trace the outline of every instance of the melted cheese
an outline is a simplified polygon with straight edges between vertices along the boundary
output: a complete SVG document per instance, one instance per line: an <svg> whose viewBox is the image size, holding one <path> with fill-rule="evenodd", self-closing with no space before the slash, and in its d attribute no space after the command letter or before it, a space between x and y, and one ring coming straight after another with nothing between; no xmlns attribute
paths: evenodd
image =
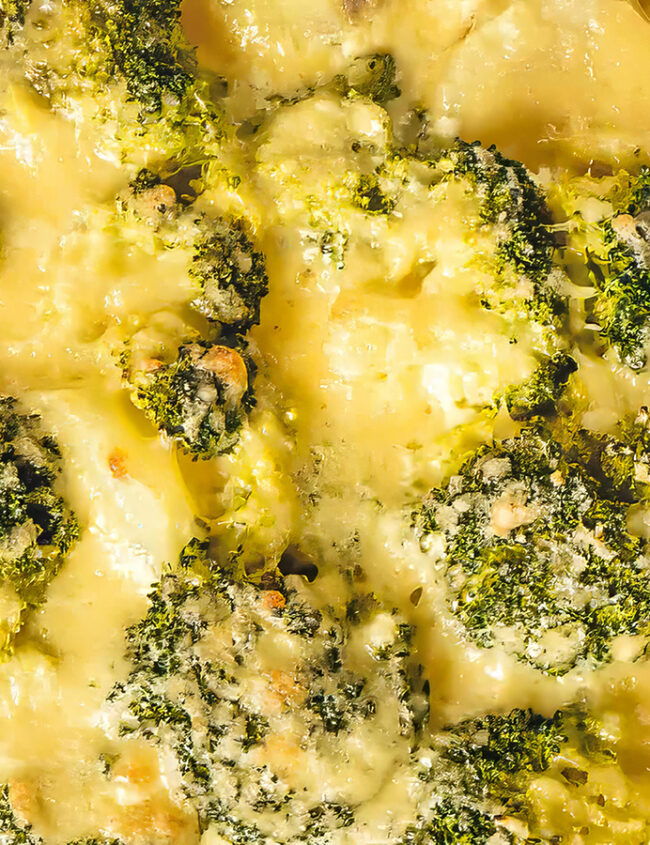
<svg viewBox="0 0 650 845"><path fill-rule="evenodd" d="M397 225L353 216L343 222L352 232L343 268L326 259L309 238L311 213L328 214L343 174L355 174L350 137L381 146L388 128L380 110L362 100L341 102L327 93L279 110L242 155L248 181L238 196L262 230L271 286L253 342L260 364L257 407L237 453L203 465L180 456L129 405L112 351L112 338L140 326L161 310L181 314L189 296L184 254L116 238L105 209L123 181L120 165L63 117L50 113L5 67L0 104L0 227L2 231L0 388L26 398L57 436L66 460L66 494L85 531L29 626L27 644L0 668L0 782L8 782L18 810L51 845L102 830L131 842L197 843L201 835L157 757L145 743L130 743L110 782L98 762L107 745L101 709L107 692L124 673L124 629L144 613L148 588L201 522L233 547L246 535L251 567L259 557L276 564L288 544L297 543L324 571L351 547L370 584L417 626L417 647L430 681L433 726L489 710L530 706L547 715L587 691L618 732L621 773L603 772L595 789L622 812L613 821L588 798L591 793L540 777L534 784L534 804L544 835L567 835L572 844L648 842L641 820L650 816L650 668L617 661L591 677L544 678L495 649L486 652L466 645L447 613L435 570L413 537L404 514L410 500L441 479L449 464L492 433L479 408L500 388L527 375L533 367L534 342L511 346L496 316L467 307L476 271L466 267L466 198L452 195L443 206L409 194ZM650 149L650 25L623 0L383 0L185 0L184 21L201 63L229 79L228 111L234 122L250 117L273 94L289 95L341 72L354 56L387 49L396 57L403 96L388 108L396 130L407 133L414 106L427 108L437 137L481 138L547 175L581 170L594 161L617 166ZM413 786L404 772L375 789L373 773L393 766L379 727L357 738L366 761L346 777L352 799L369 798L363 812L371 843L384 843L386 808L406 808ZM622 413L647 401L648 375L630 376L608 361L580 360L593 426L606 431ZM224 840L208 829L202 845L223 845ZM224 207L217 189L201 202ZM308 770L311 789L323 773Z"/></svg>

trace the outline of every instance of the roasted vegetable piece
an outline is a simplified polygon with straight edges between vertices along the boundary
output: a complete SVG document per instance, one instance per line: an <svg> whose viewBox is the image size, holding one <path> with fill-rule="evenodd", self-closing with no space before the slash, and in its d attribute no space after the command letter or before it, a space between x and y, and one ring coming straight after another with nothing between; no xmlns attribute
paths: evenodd
<svg viewBox="0 0 650 845"><path fill-rule="evenodd" d="M9 45L13 43L16 32L24 25L27 13L31 4L31 0L4 0L0 6L0 46L4 43Z"/></svg>
<svg viewBox="0 0 650 845"><path fill-rule="evenodd" d="M521 162L505 158L495 147L485 148L477 142L469 143L460 140L431 163L448 179L467 183L468 189L475 192L480 202L479 214L483 225L492 229L496 247L490 263L494 273L494 284L482 291L482 303L484 307L509 314L516 319L529 318L543 325L558 329L563 326L567 311L566 298L561 294L553 261L555 242L549 227L552 219L543 194Z"/></svg>
<svg viewBox="0 0 650 845"><path fill-rule="evenodd" d="M600 224L602 235L602 252L591 256L592 275L597 291L593 304L593 316L601 328L601 333L614 348L621 360L631 368L637 370L645 366L647 359L647 346L650 323L650 168L644 166L637 177L631 177L623 195L616 198L613 217L602 219Z"/></svg>
<svg viewBox="0 0 650 845"><path fill-rule="evenodd" d="M622 171L614 177L601 180L582 178L571 180L556 189L560 206L569 217L565 224L570 252L581 256L594 292L586 301L586 320L592 331L596 328L600 340L607 347L611 347L619 361L635 371L643 369L647 362L647 350L650 328L650 168L643 166L635 175Z"/></svg>
<svg viewBox="0 0 650 845"><path fill-rule="evenodd" d="M238 441L241 427L252 401L249 385L249 369L243 356L244 352L230 346L198 340L189 340L180 345L174 360L166 361L158 357L145 358L127 351L123 358L125 378L131 390L132 400L161 431L179 442L184 449L195 457L208 458L230 451Z"/></svg>
<svg viewBox="0 0 650 845"><path fill-rule="evenodd" d="M434 547L447 582L449 607L470 639L482 647L500 646L513 655L549 673L563 674L577 664L597 665L611 659L613 643L620 634L639 638L637 651L641 651L650 633L650 579L646 562L646 541L631 533L627 521L631 506L643 500L647 489L647 414L644 410L636 419L626 421L615 435L602 435L541 422L524 429L518 436L480 447L442 487L432 490L415 514L415 522L424 547Z"/></svg>
<svg viewBox="0 0 650 845"><path fill-rule="evenodd" d="M520 384L512 385L506 389L504 398L507 410L512 418L517 421L525 421L537 416L552 415L556 410L558 401L564 392L569 378L578 368L577 364L574 359L565 353L558 352L542 361L529 379Z"/></svg>
<svg viewBox="0 0 650 845"><path fill-rule="evenodd" d="M213 563L208 542L192 541L184 548L178 565L166 571L152 592L147 616L127 631L127 655L133 670L110 694L110 708L121 736L138 736L158 744L166 758L174 761L183 796L195 805L203 826L214 825L218 834L232 841L263 841L269 836L283 842L317 842L317 830L333 831L353 825L355 813L348 800L350 787L336 782L340 767L360 762L368 742L381 736L393 754L407 758L427 709L418 666L413 663L409 629L397 612L385 609L373 596L365 603L365 611L353 621L348 620L344 605L338 614L332 607L316 606L309 587L299 577L265 576L259 586ZM323 801L322 782L317 789L305 771L316 761L327 784L327 801Z"/></svg>
<svg viewBox="0 0 650 845"><path fill-rule="evenodd" d="M245 331L260 321L260 301L268 292L268 278L266 273L264 257L255 247L239 223L230 224L224 219L208 220L195 243L191 274L200 286L200 294L192 304L208 319L218 321L238 332Z"/></svg>
<svg viewBox="0 0 650 845"><path fill-rule="evenodd" d="M160 112L165 97L180 101L193 84L192 52L184 38L180 23L180 0L90 0L91 30L107 49L107 70L124 78L129 95L141 105L143 112Z"/></svg>
<svg viewBox="0 0 650 845"><path fill-rule="evenodd" d="M62 457L56 441L43 430L39 416L22 410L14 398L0 396L0 584L6 616L1 620L2 648L9 648L15 633L21 626L25 611L43 601L47 586L58 571L79 534L78 522L56 489L62 470Z"/></svg>

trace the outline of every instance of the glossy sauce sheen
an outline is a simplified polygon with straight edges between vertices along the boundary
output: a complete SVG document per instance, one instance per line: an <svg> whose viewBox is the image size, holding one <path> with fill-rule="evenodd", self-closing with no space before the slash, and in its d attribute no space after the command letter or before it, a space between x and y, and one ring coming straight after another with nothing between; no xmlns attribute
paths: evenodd
<svg viewBox="0 0 650 845"><path fill-rule="evenodd" d="M150 745L124 740L123 769L108 783L96 761L105 744L104 699L114 682L125 675L124 629L145 613L150 586L196 530L196 516L228 541L233 523L255 524L251 545L273 563L296 541L326 570L354 534L359 560L373 589L417 626L417 647L431 687L431 717L434 728L484 711L531 707L548 716L585 689L616 724L622 773L603 774L602 790L641 819L650 814L650 668L616 661L592 677L545 678L494 649L481 652L460 640L448 619L435 575L404 520L404 502L441 481L454 458L489 435L473 408L532 370L532 346L511 347L492 314L464 310L466 279L463 196L426 212L407 198L399 224L388 231L378 219L360 227L341 270L315 256L304 241L305 211L292 202L292 189L317 193L332 175L354 166L348 142L353 135L380 144L386 130L380 110L363 100L341 102L326 92L276 112L250 150L246 205L262 234L271 287L251 339L259 360L258 403L237 452L206 464L188 461L146 424L128 401L111 348L111 332L136 316L180 312L189 297L185 255L114 244L109 228L97 224L101 199L122 188L120 163L74 132L71 122L50 112L3 68L0 102L0 218L4 255L0 274L0 387L37 407L61 445L67 467L65 492L85 531L29 625L30 637L48 648L26 645L0 667L0 780L26 796L20 810L49 845L59 845L101 828L135 843L224 843L210 830L202 834ZM182 19L201 63L229 80L227 107L235 123L255 113L273 93L289 96L340 73L356 55L389 50L396 59L403 96L389 107L394 125L404 121L413 104L427 109L439 137L476 139L522 161L544 181L600 163L623 167L638 163L637 150L650 150L650 25L632 4L618 0L355 0L186 0ZM571 844L649 842L639 829L613 825L593 840L577 834L592 812L580 796L541 776L533 784L534 805L546 829ZM596 424L605 428L624 413L648 401L648 375L628 376L607 360L583 362ZM372 796L377 771L390 772L401 749L385 744L380 721L360 739L372 764L348 771L308 772L296 786L318 792L321 778L340 779L352 802ZM364 808L365 843L384 844L386 807L405 806L410 783L397 777ZM431 271L419 279L411 274L423 251L430 253ZM236 513L232 507L241 487L254 491ZM304 508L305 496L318 491L318 505ZM219 208L217 193L200 201ZM409 597L422 588L417 607Z"/></svg>

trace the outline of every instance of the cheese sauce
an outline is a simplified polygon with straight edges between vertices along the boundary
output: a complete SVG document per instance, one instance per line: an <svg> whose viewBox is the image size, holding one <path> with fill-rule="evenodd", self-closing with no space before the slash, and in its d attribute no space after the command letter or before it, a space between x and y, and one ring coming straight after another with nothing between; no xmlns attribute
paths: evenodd
<svg viewBox="0 0 650 845"><path fill-rule="evenodd" d="M590 786L577 788L540 775L532 785L533 802L542 836L573 844L650 842L650 667L617 660L597 671L548 678L496 649L480 650L462 639L450 616L435 569L413 535L408 516L411 505L477 444L512 431L511 422L481 413L496 392L532 373L538 343L534 335L513 346L497 314L468 306L480 269L467 263L466 220L477 211L461 190L434 204L417 184L405 191L396 223L351 212L343 219L334 211L341 185L360 176L352 140L380 149L390 131L411 142L421 111L435 140L476 139L524 162L544 184L589 170L637 166L650 148L650 24L642 2L594 0L184 0L183 23L201 65L226 78L226 118L239 130L231 154L244 180L234 198L221 186L209 188L198 202L205 210L240 203L255 222L267 260L270 288L250 344L259 367L256 406L236 452L207 462L191 462L142 418L122 387L114 343L163 312L185 318L190 293L186 253L117 233L110 219L112 198L125 184L121 162L67 116L50 111L5 62L0 67L0 327L0 389L39 411L61 446L66 465L65 493L83 528L81 538L28 624L12 657L0 665L0 783L8 783L16 811L48 845L57 845L100 832L128 843L225 843L212 829L202 832L155 748L140 739L108 738L105 696L127 673L123 631L146 613L148 590L190 537L207 528L229 550L246 540L243 562L250 568L276 565L288 546L296 546L325 578L347 554L388 607L395 607L415 628L415 646L430 686L431 729L485 712L531 707L545 716L585 695L606 718L617 743L620 768L603 768ZM371 764L343 773L353 798L364 795L364 837L344 834L333 842L388 843L386 813L404 813L414 788L406 772L375 788L373 772L389 772L404 749L384 748L385 730L380 720L358 737ZM632 376L610 361L585 356L580 362L594 428L608 431L621 415L648 402L648 373ZM383 109L362 98L342 100L326 84L359 55L388 50L396 60L401 95ZM314 214L346 238L344 256L313 242ZM109 779L101 764L116 742L122 750ZM606 795L607 811L591 799Z"/></svg>

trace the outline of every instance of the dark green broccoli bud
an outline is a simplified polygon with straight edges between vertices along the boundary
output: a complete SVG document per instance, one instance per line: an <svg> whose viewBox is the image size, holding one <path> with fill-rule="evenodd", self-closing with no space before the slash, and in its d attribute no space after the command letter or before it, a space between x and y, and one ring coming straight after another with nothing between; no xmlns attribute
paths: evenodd
<svg viewBox="0 0 650 845"><path fill-rule="evenodd" d="M353 191L352 198L353 205L372 215L390 215L396 205L396 201L385 194L380 185L378 178L374 174L360 176L356 186Z"/></svg>
<svg viewBox="0 0 650 845"><path fill-rule="evenodd" d="M249 369L241 352L232 347L201 341L188 341L179 345L175 360L167 361L159 357L145 357L132 350L123 357L124 376L131 389L132 400L159 429L175 440L193 457L206 459L231 451L238 442L243 421L252 403L252 395L249 388Z"/></svg>
<svg viewBox="0 0 650 845"><path fill-rule="evenodd" d="M430 746L417 752L414 772L422 784L415 822L408 826L399 842L410 843L502 842L517 845L535 842L555 842L553 822L543 821L544 833L539 828L534 785L541 778L561 784L568 790L580 791L580 800L593 805L597 817L608 803L594 786L600 775L592 779L592 768L602 773L602 767L618 765L616 742L601 719L582 703L548 717L529 710L515 709L507 713L481 715L448 726L433 735ZM603 810L608 818L599 823L598 828L609 831L610 817L620 818L620 805Z"/></svg>
<svg viewBox="0 0 650 845"><path fill-rule="evenodd" d="M494 798L510 809L519 809L525 802L526 793L532 775L546 771L567 741L563 716L559 712L549 719L527 710L516 709L505 715L488 714L484 717L465 721L450 728L449 744L444 756L459 766L463 779L462 786L464 794L478 798Z"/></svg>
<svg viewBox="0 0 650 845"><path fill-rule="evenodd" d="M24 26L27 13L31 4L31 0L3 0L0 4L0 43L12 44L15 38L16 32Z"/></svg>
<svg viewBox="0 0 650 845"><path fill-rule="evenodd" d="M352 826L356 820L353 808L347 805L328 802L324 802L309 810L309 820L305 827L305 841L310 842L327 841L326 837L334 830L338 830Z"/></svg>
<svg viewBox="0 0 650 845"><path fill-rule="evenodd" d="M61 111L77 125L77 130L94 136L98 146L130 167L142 166L143 154L151 162L164 162L172 171L209 162L219 155L226 130L220 104L222 92L213 76L197 67L192 46L186 41L180 21L180 0L56 0L31 9L34 25L29 31L34 37L18 39L15 51L18 70L23 72L25 79L53 110ZM48 49L56 41L57 51Z"/></svg>
<svg viewBox="0 0 650 845"><path fill-rule="evenodd" d="M205 831L212 823L222 832L233 845L264 845L269 840L256 825L246 822L229 812L226 802L217 798L208 803L201 818L201 828Z"/></svg>
<svg viewBox="0 0 650 845"><path fill-rule="evenodd" d="M351 827L357 811L346 798L346 786L335 786L341 766L354 766L366 757L367 743L379 737L407 762L420 725L423 694L419 666L414 662L403 618L376 602L364 621L349 622L344 611L316 604L307 580L277 573L256 585L215 564L209 543L194 539L184 548L177 566L167 568L150 595L147 615L126 632L127 656L132 668L127 678L115 686L108 699L117 735L137 736L160 745L167 759L175 760L184 796L197 808L202 829L214 824L217 833L232 842L265 842L270 837L287 843L318 842L319 830ZM322 786L305 779L300 760L318 761L319 770L328 781L328 801L323 803ZM297 628L295 619L314 620Z"/></svg>
<svg viewBox="0 0 650 845"><path fill-rule="evenodd" d="M345 255L349 241L349 236L346 232L330 229L322 233L319 239L319 246L321 254L332 262L337 269L343 269L345 265Z"/></svg>
<svg viewBox="0 0 650 845"><path fill-rule="evenodd" d="M496 250L491 263L496 283L482 292L482 306L521 319L531 318L537 323L558 329L563 325L567 310L566 299L558 290L553 274L554 239L549 230L551 219L542 193L522 163L504 157L494 146L486 150L479 142L469 143L458 140L456 144L431 163L439 170L444 178L467 182L480 200L479 214L483 225L493 227L496 237Z"/></svg>
<svg viewBox="0 0 650 845"><path fill-rule="evenodd" d="M191 306L211 322L219 324L230 336L243 334L259 321L261 301L269 290L264 255L257 250L245 230L246 225L242 219L234 220L197 215L191 206L193 201L188 193L193 188L176 173L166 176L142 168L127 188L117 196L115 222L120 227L127 223L126 237L131 236L131 230L142 232L142 222L153 228L160 242L168 249L180 248L189 252L188 274L195 291Z"/></svg>
<svg viewBox="0 0 650 845"><path fill-rule="evenodd" d="M600 334L613 348L621 361L635 371L641 369L647 364L647 345L650 338L650 168L644 166L636 178L631 178L622 197L617 197L613 216L601 220L599 224L602 248L588 252L586 257L596 291L590 315L600 328Z"/></svg>
<svg viewBox="0 0 650 845"><path fill-rule="evenodd" d="M598 435L582 430L576 433L541 423L521 431L519 436L480 447L442 487L432 490L414 516L424 547L435 549L438 536L444 546L437 551L447 579L449 608L469 637L481 647L499 645L511 654L549 673L562 674L584 660L593 666L611 659L613 640L622 634L647 638L650 633L650 574L645 563L646 541L630 533L627 522L629 507L646 495L648 453L639 453L633 432L644 426L642 414L633 425L621 426L618 437Z"/></svg>
<svg viewBox="0 0 650 845"><path fill-rule="evenodd" d="M136 175L131 181L129 185L134 195L137 196L144 192L160 185L162 181L160 175L147 168L141 168Z"/></svg>
<svg viewBox="0 0 650 845"><path fill-rule="evenodd" d="M261 300L268 291L268 281L263 254L255 249L253 244L240 225L230 225L223 219L209 221L209 230L196 241L191 274L200 286L201 293L193 303L194 307L210 320L218 321L236 331L244 331L259 322Z"/></svg>
<svg viewBox="0 0 650 845"><path fill-rule="evenodd" d="M268 720L264 717L257 713L248 713L245 718L245 734L242 740L242 748L245 752L249 751L252 747L261 743L268 732L269 726Z"/></svg>
<svg viewBox="0 0 650 845"><path fill-rule="evenodd" d="M564 353L557 353L541 362L528 381L521 384L510 386L505 393L505 403L510 416L517 421L529 420L535 416L551 414L556 408L557 403L564 391L570 376L577 370L577 365L574 359Z"/></svg>
<svg viewBox="0 0 650 845"><path fill-rule="evenodd" d="M358 58L352 63L345 76L345 83L347 88L372 100L376 103L383 106L389 101L400 96L401 92L396 83L396 66L394 58L388 53L382 53Z"/></svg>
<svg viewBox="0 0 650 845"><path fill-rule="evenodd" d="M92 0L90 6L92 25L98 38L108 51L109 60L107 70L111 75L124 78L129 96L140 104L143 113L158 112L170 98L177 102L181 100L193 83L191 51L184 38L180 22L180 0Z"/></svg>
<svg viewBox="0 0 650 845"><path fill-rule="evenodd" d="M66 844L68 845L124 845L121 839L113 838L91 837L87 838L77 839Z"/></svg>
<svg viewBox="0 0 650 845"><path fill-rule="evenodd" d="M338 683L334 691L326 693L320 690L312 693L307 701L307 707L317 713L321 719L324 728L327 732L337 734L348 726L350 717L360 714L364 717L372 715L375 705L373 701L362 697L364 684L344 679Z"/></svg>
<svg viewBox="0 0 650 845"><path fill-rule="evenodd" d="M476 808L456 801L450 798L445 798L436 804L426 816L421 816L416 822L409 825L399 839L396 845L484 845L497 831L497 827L492 817Z"/></svg>
<svg viewBox="0 0 650 845"><path fill-rule="evenodd" d="M322 621L322 614L315 608L303 603L293 602L285 611L285 617L288 628L291 632L304 637L313 637L320 628Z"/></svg>
<svg viewBox="0 0 650 845"><path fill-rule="evenodd" d="M55 488L62 469L61 453L55 439L42 430L39 415L21 412L15 399L1 396L0 401L0 551L0 586L7 594L7 598L15 597L18 615L12 620L2 620L4 644L8 645L14 632L20 625L21 611L42 601L47 585L56 574L78 536L79 530L77 520Z"/></svg>
<svg viewBox="0 0 650 845"><path fill-rule="evenodd" d="M596 765L609 765L615 763L617 759L616 743L610 733L606 730L602 719L586 707L584 703L579 703L565 710L565 725L573 744L588 761Z"/></svg>

